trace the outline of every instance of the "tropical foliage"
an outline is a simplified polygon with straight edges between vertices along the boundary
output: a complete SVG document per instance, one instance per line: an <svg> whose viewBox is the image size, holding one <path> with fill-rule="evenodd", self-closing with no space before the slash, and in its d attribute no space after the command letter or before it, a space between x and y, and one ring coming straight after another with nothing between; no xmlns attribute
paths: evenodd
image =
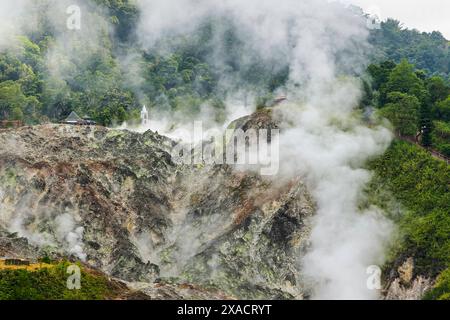
<svg viewBox="0 0 450 320"><path fill-rule="evenodd" d="M450 107L450 86L445 83L444 79L438 76L427 77L424 72L416 70L407 60L403 59L398 65L391 61L387 61L380 64L373 64L369 66L367 71L372 81L372 87L366 87L366 98L365 105L374 105L378 110L378 114L390 120L398 135L415 138L420 136L420 143L425 147L430 147L445 155L450 157L450 139L449 131L450 123L449 119Z"/></svg>
<svg viewBox="0 0 450 320"><path fill-rule="evenodd" d="M418 69L425 70L430 74L439 75L450 81L449 75L450 73L450 50L449 41L443 37L441 33L436 31L431 33L420 32L416 30L410 30L406 28L397 20L389 19L385 22L382 22L379 30L372 30L370 41L375 48L375 58L381 60L391 60L397 63L406 58L411 63L415 65Z"/></svg>
<svg viewBox="0 0 450 320"><path fill-rule="evenodd" d="M415 257L416 269L418 273L433 277L450 267L450 188L449 184L450 178L450 166L443 161L435 159L429 154L417 146L404 141L395 141L384 156L374 160L369 166L376 173L371 185L369 193L373 201L390 213L391 217L399 226L399 231L404 240L402 247L398 249L399 253ZM401 209L392 205L391 199L393 195L405 207Z"/></svg>

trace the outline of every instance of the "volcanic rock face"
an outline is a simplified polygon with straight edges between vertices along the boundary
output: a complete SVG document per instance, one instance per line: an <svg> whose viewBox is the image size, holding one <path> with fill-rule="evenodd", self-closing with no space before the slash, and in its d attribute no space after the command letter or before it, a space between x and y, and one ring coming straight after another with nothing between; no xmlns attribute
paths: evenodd
<svg viewBox="0 0 450 320"><path fill-rule="evenodd" d="M297 179L281 182L263 178L255 173L239 172L228 166L183 166L173 163L170 152L174 142L151 131L141 134L98 127L80 127L60 125L44 125L0 132L0 254L33 258L47 255L80 259L115 278L130 282L148 284L147 291L154 292L155 282L176 291L184 283L219 291L237 298L303 298L303 292L298 260L307 243L308 231L308 218L314 213L312 202L304 185Z"/></svg>
<svg viewBox="0 0 450 320"><path fill-rule="evenodd" d="M388 280L388 287L384 295L385 299L390 300L418 300L422 299L428 289L429 290L432 286L432 282L431 280L420 275L415 276L414 271L414 259L410 257L395 271L391 270L392 275L397 273L398 277Z"/></svg>

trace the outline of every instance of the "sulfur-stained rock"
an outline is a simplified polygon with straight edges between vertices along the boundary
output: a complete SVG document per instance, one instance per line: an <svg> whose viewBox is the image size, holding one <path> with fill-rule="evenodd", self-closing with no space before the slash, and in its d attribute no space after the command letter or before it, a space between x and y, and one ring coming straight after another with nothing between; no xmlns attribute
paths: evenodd
<svg viewBox="0 0 450 320"><path fill-rule="evenodd" d="M0 236L0 251L35 257L46 254L77 258L115 278L132 283L145 283L149 297L211 297L210 292L221 291L217 296L228 295L237 298L302 298L304 294L299 260L307 244L310 217L314 212L313 202L301 180L277 181L261 177L257 173L237 171L227 165L207 166L185 166L175 164L170 153L173 141L150 131L143 134L97 127L80 127L61 125L43 125L0 131L0 226L8 236L16 232L16 237ZM276 127L265 113L253 119L240 119L239 128L251 128L255 125ZM165 284L155 289L154 281Z"/></svg>

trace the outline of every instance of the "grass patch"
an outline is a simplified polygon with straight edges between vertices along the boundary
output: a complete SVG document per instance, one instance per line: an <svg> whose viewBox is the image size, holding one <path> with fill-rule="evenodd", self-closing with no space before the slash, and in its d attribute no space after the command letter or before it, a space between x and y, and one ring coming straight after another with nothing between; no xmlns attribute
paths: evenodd
<svg viewBox="0 0 450 320"><path fill-rule="evenodd" d="M114 298L118 292L118 288L111 283L105 275L85 268L79 264L81 271L81 288L78 290L71 290L67 288L67 280L70 275L67 270L71 263L67 262L58 262L44 268L34 270L22 269L8 269L0 270L0 300L101 300Z"/></svg>

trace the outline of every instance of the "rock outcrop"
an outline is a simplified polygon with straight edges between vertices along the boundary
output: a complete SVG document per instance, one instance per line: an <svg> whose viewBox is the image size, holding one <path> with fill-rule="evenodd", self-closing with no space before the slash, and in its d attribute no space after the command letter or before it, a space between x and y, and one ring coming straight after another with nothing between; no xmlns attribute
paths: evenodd
<svg viewBox="0 0 450 320"><path fill-rule="evenodd" d="M418 300L422 299L424 295L432 286L432 282L431 280L420 275L414 275L414 259L410 257L401 265L397 269L397 277L392 280L388 285L388 287L385 293L385 299L390 300Z"/></svg>
<svg viewBox="0 0 450 320"><path fill-rule="evenodd" d="M264 178L255 173L238 171L227 165L205 166L186 166L173 163L170 152L174 142L151 131L142 134L99 127L82 127L62 125L42 125L0 131L0 226L3 230L0 239L0 252L9 255L37 257L47 255L70 257L82 260L88 265L125 282L138 284L153 296L164 296L164 292L171 292L178 297L187 297L186 291L215 292L235 298L302 298L304 294L298 261L307 243L309 227L308 219L314 212L313 204L305 187L298 178L282 182ZM252 116L246 121L252 123ZM208 297L201 294L194 297Z"/></svg>

